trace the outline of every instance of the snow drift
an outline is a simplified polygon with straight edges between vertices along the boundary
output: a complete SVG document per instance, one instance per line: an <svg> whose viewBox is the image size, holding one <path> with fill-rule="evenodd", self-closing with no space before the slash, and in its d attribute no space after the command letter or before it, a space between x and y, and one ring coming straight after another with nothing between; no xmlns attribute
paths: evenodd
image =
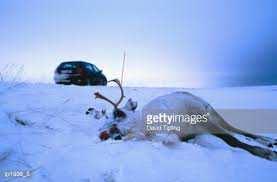
<svg viewBox="0 0 277 182"><path fill-rule="evenodd" d="M245 151L230 147L219 139L208 135L201 136L189 143L181 143L173 147L168 147L158 142L140 141L110 141L100 142L98 138L98 130L102 125L101 121L95 119L91 116L85 114L86 109L90 107L112 109L109 105L99 100L94 100L93 93L98 90L114 99L118 96L118 89L114 87L84 87L43 84L27 84L6 90L6 85L0 85L0 181L8 181L12 179L16 181L42 181L103 182L147 181L168 182L185 182L236 181L277 181L277 163L268 161L251 155ZM155 97L175 91L188 91L208 101L215 109L220 108L270 108L277 109L276 86L266 87L225 88L215 89L186 89L164 88L125 88L125 95L138 101L140 109ZM30 171L31 177L5 177L6 171Z"/></svg>

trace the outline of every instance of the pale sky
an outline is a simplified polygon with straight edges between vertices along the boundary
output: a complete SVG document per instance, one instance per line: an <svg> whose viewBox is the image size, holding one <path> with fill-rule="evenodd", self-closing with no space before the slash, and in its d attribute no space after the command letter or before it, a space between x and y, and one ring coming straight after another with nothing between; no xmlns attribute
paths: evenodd
<svg viewBox="0 0 277 182"><path fill-rule="evenodd" d="M45 1L31 0L0 0L0 48L1 64L0 68L8 64L24 65L24 79L37 82L53 82L53 73L56 66L62 61L83 60L93 63L98 66L109 79L120 77L122 59L124 49L127 52L125 86L153 86L176 87L202 87L246 85L277 84L277 50L276 46L277 34L276 24L277 20L276 11L277 0L234 0L230 1L214 0L150 0L129 1L125 0L108 1L102 0L78 0L74 1L66 0L49 0Z"/></svg>

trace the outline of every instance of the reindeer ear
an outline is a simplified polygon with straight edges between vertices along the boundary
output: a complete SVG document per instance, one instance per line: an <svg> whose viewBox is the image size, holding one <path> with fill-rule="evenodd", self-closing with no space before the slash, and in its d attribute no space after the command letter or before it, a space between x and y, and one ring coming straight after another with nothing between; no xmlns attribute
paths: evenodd
<svg viewBox="0 0 277 182"><path fill-rule="evenodd" d="M124 107L124 109L131 111L135 111L138 105L139 104L135 101L134 101L130 98L129 98Z"/></svg>

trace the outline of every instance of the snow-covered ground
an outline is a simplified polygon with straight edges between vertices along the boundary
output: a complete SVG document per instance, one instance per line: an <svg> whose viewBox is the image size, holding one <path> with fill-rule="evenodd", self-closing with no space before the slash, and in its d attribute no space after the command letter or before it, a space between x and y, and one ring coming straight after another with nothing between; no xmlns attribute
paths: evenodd
<svg viewBox="0 0 277 182"><path fill-rule="evenodd" d="M200 136L195 143L180 143L172 148L158 142L142 141L109 141L101 142L98 138L98 129L102 125L101 120L96 120L90 115L84 115L88 107L111 110L111 106L100 100L95 100L93 94L97 90L114 99L118 98L119 92L117 87L87 87L65 86L46 84L25 84L10 88L7 84L0 84L0 181L63 182L134 182L138 181L165 182L211 182L218 181L235 182L239 181L244 182L277 181L277 163L265 160L254 156L245 151L230 147L220 140L211 136ZM125 88L125 95L138 101L140 109L152 99L158 96L175 91L186 90L206 100L216 109L229 108L256 109L277 109L277 86L206 89L149 88ZM5 177L9 171L31 171L31 177L22 178L10 177Z"/></svg>

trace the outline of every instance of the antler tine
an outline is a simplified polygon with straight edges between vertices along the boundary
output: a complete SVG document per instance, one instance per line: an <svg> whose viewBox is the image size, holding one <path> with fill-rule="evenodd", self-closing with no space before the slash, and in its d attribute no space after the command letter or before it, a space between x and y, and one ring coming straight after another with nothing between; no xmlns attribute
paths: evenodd
<svg viewBox="0 0 277 182"><path fill-rule="evenodd" d="M118 79L114 79L109 81L110 82L114 82L119 86L121 93L121 95L119 99L115 104L116 107L118 107L118 106L122 101L125 96L124 95L124 91L120 82Z"/></svg>
<svg viewBox="0 0 277 182"><path fill-rule="evenodd" d="M114 106L114 108L118 108L117 107L116 103L115 103L101 94L99 92L95 92L97 93L94 93L96 99L99 98L97 99L102 99L108 102Z"/></svg>

